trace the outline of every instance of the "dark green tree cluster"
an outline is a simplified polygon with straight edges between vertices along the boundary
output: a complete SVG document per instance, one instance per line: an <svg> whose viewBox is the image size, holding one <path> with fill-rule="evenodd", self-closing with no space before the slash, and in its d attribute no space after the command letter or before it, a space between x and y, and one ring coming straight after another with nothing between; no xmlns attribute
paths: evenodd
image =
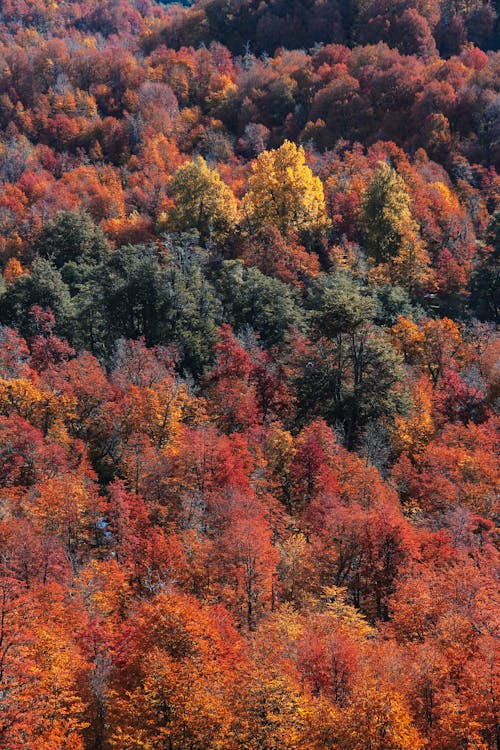
<svg viewBox="0 0 500 750"><path fill-rule="evenodd" d="M106 363L110 362L118 339L144 339L147 346L173 345L178 352L180 371L200 383L212 364L218 329L222 323L229 323L237 335L250 335L263 349L272 349L277 362L284 367L296 394L299 424L320 415L341 428L348 445L355 445L364 426L404 409L401 363L383 328L395 322L399 314L418 314L405 291L397 287L368 285L347 273L322 273L301 290L235 260L222 260L200 246L197 234L166 235L157 243L122 246L112 251L102 233L86 214L63 212L45 225L35 245L36 256L29 273L22 274L4 289L0 297L0 322L18 329L28 339L31 333L31 310L34 305L54 311L56 332L78 350L88 349Z"/></svg>

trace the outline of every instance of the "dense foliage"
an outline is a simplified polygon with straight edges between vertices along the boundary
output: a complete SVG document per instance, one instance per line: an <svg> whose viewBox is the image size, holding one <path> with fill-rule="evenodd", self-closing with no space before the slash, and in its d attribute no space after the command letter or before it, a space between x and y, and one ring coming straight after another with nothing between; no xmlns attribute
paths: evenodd
<svg viewBox="0 0 500 750"><path fill-rule="evenodd" d="M489 0L198 0L175 5L144 0L2 0L0 9L0 746L10 750L496 750L500 747L498 562L500 293L499 116L500 30L497 7Z"/></svg>

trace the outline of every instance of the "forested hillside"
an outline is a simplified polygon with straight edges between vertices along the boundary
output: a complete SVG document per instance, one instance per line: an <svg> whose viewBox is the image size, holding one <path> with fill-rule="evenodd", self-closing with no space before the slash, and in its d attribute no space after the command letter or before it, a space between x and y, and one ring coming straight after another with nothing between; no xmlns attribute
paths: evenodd
<svg viewBox="0 0 500 750"><path fill-rule="evenodd" d="M499 515L500 287L500 28L498 4L485 0L200 0L177 5L146 0L0 0L0 749L5 750L500 750L498 522Z"/></svg>

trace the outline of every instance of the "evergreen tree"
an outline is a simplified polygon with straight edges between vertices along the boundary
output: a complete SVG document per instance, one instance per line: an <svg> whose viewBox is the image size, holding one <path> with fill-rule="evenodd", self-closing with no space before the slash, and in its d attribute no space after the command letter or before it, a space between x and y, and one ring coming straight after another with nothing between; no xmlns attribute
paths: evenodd
<svg viewBox="0 0 500 750"><path fill-rule="evenodd" d="M44 225L34 244L34 249L36 254L51 261L58 268L71 261L82 262L100 262L109 254L110 250L109 244L101 228L97 226L89 215L82 211L62 211Z"/></svg>
<svg viewBox="0 0 500 750"><path fill-rule="evenodd" d="M251 328L258 333L265 346L272 346L282 341L291 325L300 326L303 320L303 314L298 304L298 295L290 286L276 279L266 276L254 267L247 268L238 261L227 261L222 264L215 280L216 289L223 306L225 320L230 323L236 332Z"/></svg>
<svg viewBox="0 0 500 750"><path fill-rule="evenodd" d="M496 211L493 215L488 226L485 238L486 244L481 248L478 260L470 281L471 299L471 305L480 319L500 322L500 211Z"/></svg>
<svg viewBox="0 0 500 750"><path fill-rule="evenodd" d="M44 310L50 310L54 313L56 322L54 333L73 341L73 335L74 309L68 287L64 282L60 273L49 260L38 258L32 264L30 274L23 274L7 287L5 291L0 297L0 321L7 325L16 327L23 336L29 335L31 322L30 310L36 304Z"/></svg>

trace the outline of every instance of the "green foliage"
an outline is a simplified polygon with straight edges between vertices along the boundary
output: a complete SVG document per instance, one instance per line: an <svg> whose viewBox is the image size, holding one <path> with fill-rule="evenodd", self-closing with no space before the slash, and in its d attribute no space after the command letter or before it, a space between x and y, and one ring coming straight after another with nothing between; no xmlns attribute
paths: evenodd
<svg viewBox="0 0 500 750"><path fill-rule="evenodd" d="M499 340L493 321L500 322L498 177L494 167L500 160L498 74L498 0L91 0L0 0L0 749L53 750L499 750L496 685L497 565Z"/></svg>
<svg viewBox="0 0 500 750"><path fill-rule="evenodd" d="M168 262L162 273L162 341L175 343L179 347L182 365L193 374L199 377L205 372L211 361L213 347L216 342L216 331L223 318L221 305L211 282L207 279L205 269L207 261L207 254L194 245L191 238L187 237L175 242L168 241Z"/></svg>
<svg viewBox="0 0 500 750"><path fill-rule="evenodd" d="M372 290L375 306L373 320L375 324L385 328L388 328L396 324L400 315L412 319L418 319L424 315L423 309L412 301L408 292L401 287L390 284L376 285Z"/></svg>
<svg viewBox="0 0 500 750"><path fill-rule="evenodd" d="M265 346L271 346L282 342L290 326L300 326L304 320L304 311L300 309L298 295L286 284L263 274L256 268L247 268L238 261L225 261L214 278L215 287L223 305L224 317L238 333L250 327L257 332Z"/></svg>
<svg viewBox="0 0 500 750"><path fill-rule="evenodd" d="M44 225L34 244L35 253L40 257L48 259L58 268L71 261L96 263L105 259L110 252L109 244L101 228L96 225L88 214L83 211L76 212L70 211L62 211Z"/></svg>
<svg viewBox="0 0 500 750"><path fill-rule="evenodd" d="M95 350L101 348L109 357L117 338L143 338L149 347L161 343L174 343L179 349L181 366L197 376L201 375L209 363L217 326L220 321L220 306L210 283L204 276L205 254L193 245L191 237L174 241L168 240L163 252L154 246L138 245L120 247L108 261L91 270L75 301L79 312L81 334L85 344Z"/></svg>
<svg viewBox="0 0 500 750"><path fill-rule="evenodd" d="M292 349L290 356L296 367L295 374L300 420L306 424L312 417L321 417L341 428L348 446L355 447L364 428L370 423L389 418L404 411L406 406L401 387L404 379L401 359L383 329L371 322L378 312L377 300L346 272L330 275L323 274L312 285L307 301L311 314L310 341L296 355Z"/></svg>
<svg viewBox="0 0 500 750"><path fill-rule="evenodd" d="M364 245L368 254L377 263L384 263L390 260L399 253L403 237L402 221L409 216L410 199L403 180L387 163L380 163L364 197L362 221Z"/></svg>
<svg viewBox="0 0 500 750"><path fill-rule="evenodd" d="M313 316L314 324L318 334L331 337L344 333L353 333L370 321L374 307L373 301L348 274L339 273L334 275L322 275L314 283L311 288L308 301L314 312Z"/></svg>
<svg viewBox="0 0 500 750"><path fill-rule="evenodd" d="M298 402L299 422L306 423L315 417L322 417L331 424L339 427L348 448L356 448L363 429L370 423L393 418L395 414L405 413L407 405L402 389L404 377L401 358L392 346L388 337L382 329L371 326L347 333L339 333L333 338L322 337L315 340L298 358L295 383Z"/></svg>
<svg viewBox="0 0 500 750"><path fill-rule="evenodd" d="M69 342L73 342L73 332L74 310L69 290L62 278L61 274L49 260L38 258L33 261L30 274L24 274L16 279L14 283L8 286L0 298L0 321L4 324L18 328L22 335L28 335L30 331L30 310L34 305L38 305L42 308L52 310L56 318L56 333L67 338Z"/></svg>
<svg viewBox="0 0 500 750"><path fill-rule="evenodd" d="M492 217L485 236L486 246L481 249L476 266L471 277L470 285L471 295L471 307L481 320L491 320L500 323L500 211L496 211Z"/></svg>
<svg viewBox="0 0 500 750"><path fill-rule="evenodd" d="M111 351L116 339L122 337L137 338L143 335L148 346L158 343L161 277L161 269L156 248L139 245L120 247L106 263L101 264L91 272L92 290L95 303L100 312L102 320L102 334L107 351Z"/></svg>

